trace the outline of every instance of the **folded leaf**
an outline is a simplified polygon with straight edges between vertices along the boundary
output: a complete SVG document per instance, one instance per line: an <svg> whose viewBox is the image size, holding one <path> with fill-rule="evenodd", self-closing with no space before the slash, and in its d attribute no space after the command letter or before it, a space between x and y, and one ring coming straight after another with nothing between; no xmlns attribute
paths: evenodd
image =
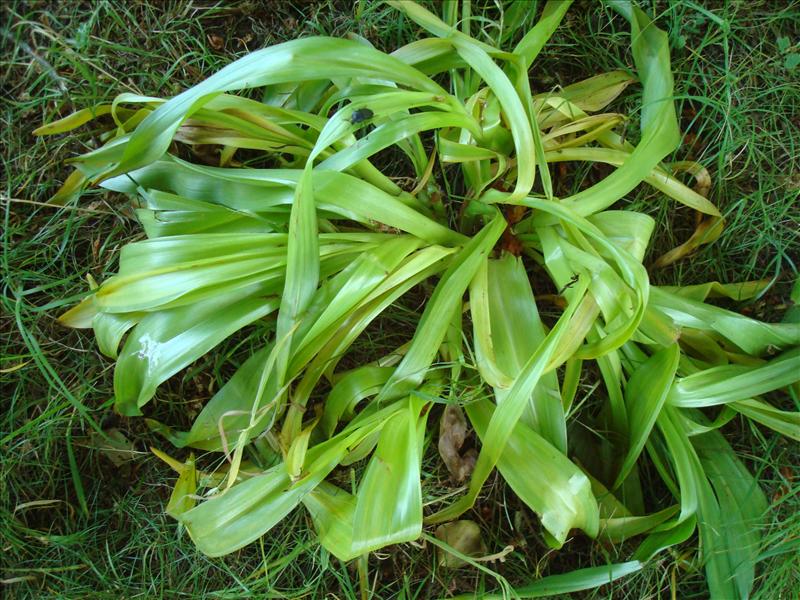
<svg viewBox="0 0 800 600"><path fill-rule="evenodd" d="M497 463L498 469L514 491L541 518L542 524L559 544L563 544L570 530L576 528L581 529L591 537L597 536L599 525L599 509L591 489L591 484L587 476L564 455L524 424L519 421L513 428ZM466 405L467 414L485 446L489 424L496 409L487 401L483 400Z"/></svg>

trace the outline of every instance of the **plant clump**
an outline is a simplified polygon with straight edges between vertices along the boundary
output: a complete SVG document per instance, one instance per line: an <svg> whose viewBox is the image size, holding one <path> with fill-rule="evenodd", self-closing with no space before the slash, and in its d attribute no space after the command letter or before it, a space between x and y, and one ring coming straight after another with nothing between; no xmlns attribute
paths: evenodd
<svg viewBox="0 0 800 600"><path fill-rule="evenodd" d="M388 2L429 34L387 55L363 41L310 36L253 52L170 100L127 94L39 128L40 135L66 132L102 115L114 119L101 147L71 160L77 168L53 200L69 202L89 183L130 195L147 238L123 247L118 271L60 319L66 326L92 328L102 353L115 360L115 410L126 416L142 415L158 386L246 326L272 319L271 334L206 404L186 432L150 418L147 423L174 447L217 455L216 469L191 454L185 462L155 450L179 474L167 511L182 523L202 553L223 556L257 540L294 510L307 510L323 548L343 561L422 536L447 549L455 523L470 534L469 556L484 550L466 516L493 469L539 518L545 540L558 549L573 531L608 544L637 539L630 561L557 575L561 592L591 588L634 572L663 549L687 541L697 530L712 597L745 598L752 587L766 497L718 430L739 415L800 440L799 413L780 410L762 396L779 389L796 394L800 373L800 325L794 322L767 324L710 304L708 298L749 299L764 290L765 282L664 287L651 285L643 260L656 222L645 214L612 207L642 182L700 215L696 233L657 262L674 263L719 236L724 223L715 205L676 176L688 170L702 182L707 175L697 163L664 163L680 142L667 38L638 7L609 2L629 20L636 75L615 70L553 90L531 90L531 67L571 4L550 0L535 25L512 46L513 29L471 32L469 4L447 3L441 18L412 2ZM385 355L355 362L347 351L406 293L428 281L434 286L409 341ZM442 414L440 447L447 467L467 488L459 497L430 498L420 474L428 433ZM610 174L569 197L556 197L551 165L564 162L612 165ZM621 132L629 117L604 110L631 85L641 85L640 132L635 146ZM639 476L643 460L655 468L673 501L657 510ZM350 490L335 481L337 468L358 463L365 467ZM602 391L590 411L577 392L587 378ZM545 577L509 594L536 595L555 582ZM463 564L471 558L453 548L442 564ZM549 279L534 292L529 274L535 270ZM470 431L477 435L477 448L461 448ZM438 539L423 532L426 525L440 526ZM512 25L523 2L505 16ZM391 152L392 177L384 167Z"/></svg>

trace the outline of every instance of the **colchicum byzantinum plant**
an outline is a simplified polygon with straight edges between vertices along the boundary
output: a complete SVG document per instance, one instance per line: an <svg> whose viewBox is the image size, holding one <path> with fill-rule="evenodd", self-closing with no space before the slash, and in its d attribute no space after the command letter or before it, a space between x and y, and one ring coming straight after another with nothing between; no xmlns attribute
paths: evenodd
<svg viewBox="0 0 800 600"><path fill-rule="evenodd" d="M303 38L253 52L170 100L128 94L42 127L39 135L63 133L104 114L114 119L103 146L71 161L77 168L54 200L70 201L88 184L132 196L147 239L123 247L118 271L60 319L71 327L93 328L101 351L115 360L115 409L123 415L140 415L159 385L241 329L258 321L275 323L270 335L202 409L187 432L149 418L148 424L176 448L192 448L222 460L176 460L163 450L155 451L179 473L167 511L182 523L200 550L213 557L231 553L264 535L292 511L307 510L323 547L342 561L425 536L424 527L455 521L470 510L493 469L539 518L544 537L556 549L577 532L605 543L635 540L629 562L578 570L557 580L562 592L593 587L634 572L656 554L699 533L699 553L713 598L745 598L752 587L766 497L718 430L738 414L798 441L800 417L775 407L761 396L779 389L796 395L800 372L800 324L765 324L705 302L710 296L748 299L764 289L763 283L652 286L642 262L655 222L646 214L610 208L643 181L703 217L689 241L658 260L672 263L719 236L724 222L714 204L675 177L682 170L707 178L699 164L662 162L680 144L666 36L642 11L625 2L607 2L629 21L635 75L617 70L553 90L531 90L531 65L568 10L569 1L548 1L535 25L512 47L513 26L490 43L470 36L469 4L446 3L441 18L414 3L393 1L391 5L431 35L385 54L361 39ZM427 435L444 416L476 433L477 459L459 472L469 480L461 496L432 497L421 485L421 456L434 450ZM410 340L386 356L338 367L356 340L406 293L425 282L433 288ZM569 197L555 197L550 165L565 161L613 165L610 175ZM635 146L621 133L626 116L603 110L630 85L641 85L640 132ZM642 460L659 474L675 503L655 513L638 476ZM359 479L346 489L336 482L337 469L360 462ZM216 148L216 166L180 159L198 148ZM547 577L508 594L537 595L554 582ZM598 388L589 412L576 391L587 381ZM505 16L517 20L526 3L516 3ZM550 279L532 290L530 271ZM393 178L380 169L390 151ZM276 168L250 168L257 156ZM554 319L539 317L543 302Z"/></svg>

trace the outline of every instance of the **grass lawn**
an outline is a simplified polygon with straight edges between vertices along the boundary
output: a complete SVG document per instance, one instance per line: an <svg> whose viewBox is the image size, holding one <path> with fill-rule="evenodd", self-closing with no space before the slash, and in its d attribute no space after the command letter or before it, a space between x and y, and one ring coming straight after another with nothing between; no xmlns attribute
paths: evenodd
<svg viewBox="0 0 800 600"><path fill-rule="evenodd" d="M175 475L148 450L152 446L169 449L141 420L117 416L111 408L113 363L98 352L92 335L60 326L54 319L86 292L88 276L101 281L116 271L120 247L144 236L124 196L93 189L63 209L45 204L69 172L63 161L100 145L91 124L73 134L40 139L31 134L37 126L125 92L169 98L251 50L299 36L359 34L386 51L417 38L418 27L381 3L340 1L230 2L47 2L10 0L0 5L0 93L2 116L0 184L2 292L0 296L0 593L9 598L359 598L359 572L321 550L304 511L296 511L257 543L224 558L205 558L164 510ZM640 185L623 203L653 216L658 226L646 262L653 282L669 285L769 279L772 284L762 296L737 307L744 313L770 322L781 319L800 265L800 1L700 2L642 2L670 38L678 110L685 141L672 160L698 160L711 174L709 197L726 217L726 228L716 242L668 268L654 268L655 258L687 239L696 226L691 211ZM800 586L800 453L797 444L737 416L722 431L760 482L771 502L754 596L766 600L795 597ZM520 586L539 576L625 559L629 547L605 547L577 537L556 553L548 550L535 517L498 478L490 478L469 518L481 524L489 554L513 545L513 551L488 566ZM577 1L535 64L531 86L542 92L606 71L632 68L628 24L597 2ZM474 569L443 570L431 545L404 544L369 556L366 581L373 598L426 598L497 587L492 577ZM264 325L253 325L160 387L155 410L164 421L186 425L264 335ZM641 572L584 597L629 598L705 598L707 594L694 540L660 555ZM409 338L428 290L421 287L373 325L356 350L369 357L385 354ZM423 466L424 484L441 489L447 482L432 445ZM577 190L589 172L559 171L559 195ZM93 434L88 419L119 436L116 450ZM638 86L631 86L614 107L624 113L637 105ZM787 396L773 399L786 410L800 410ZM595 392L587 387L578 392L583 399Z"/></svg>

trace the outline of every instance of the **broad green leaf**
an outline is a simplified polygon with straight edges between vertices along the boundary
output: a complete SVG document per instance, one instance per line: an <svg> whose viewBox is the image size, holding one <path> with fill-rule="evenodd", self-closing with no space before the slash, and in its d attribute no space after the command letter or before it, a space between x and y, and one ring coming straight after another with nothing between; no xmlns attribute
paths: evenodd
<svg viewBox="0 0 800 600"><path fill-rule="evenodd" d="M492 327L490 334L497 362L506 370L512 381L517 377L528 359L545 339L545 330L540 318L528 277L521 260L506 254L499 260L490 260L488 264L488 279L489 305ZM566 424L555 371L544 374L533 392L526 421L533 429L562 452L567 453ZM508 391L495 389L497 403L501 405Z"/></svg>
<svg viewBox="0 0 800 600"><path fill-rule="evenodd" d="M721 216L719 211L714 204L660 167L654 167L651 172L644 176L642 180L680 203L705 214L717 217ZM577 161L600 162L617 166L623 166L630 158L633 153L622 150L609 148L583 147L551 149L545 153L545 159L549 162ZM712 240L708 238L702 238L702 244ZM718 235L719 231L714 231Z"/></svg>
<svg viewBox="0 0 800 600"><path fill-rule="evenodd" d="M787 386L800 380L800 348L785 352L760 366L726 365L710 368L676 380L669 392L667 402L675 406L690 407L710 406L743 400Z"/></svg>
<svg viewBox="0 0 800 600"><path fill-rule="evenodd" d="M473 505L482 486L502 455L504 449L530 397L543 374L557 367L553 362L557 344L570 333L570 322L578 302L573 302L561 316L556 324L534 353L529 357L505 399L492 416L482 439L482 448L470 484L468 493L453 504L430 517L430 522L441 522L457 517ZM577 297L582 298L586 291L587 284L578 284ZM596 531L596 524L590 523L586 526L592 536ZM567 534L559 530L555 538L562 543L564 538L558 536Z"/></svg>
<svg viewBox="0 0 800 600"><path fill-rule="evenodd" d="M611 313L623 307L613 296L625 288L614 282L621 280L630 290L630 306L623 309L624 314L614 323L615 327L605 331L602 339L585 346L576 354L576 358L596 358L618 347L628 340L641 322L648 304L650 288L646 271L642 265L627 252L611 243L600 229L561 204L532 198L528 198L520 203L558 218L565 227L572 227L571 233L585 250L580 250L573 244L558 242L562 249L556 261L560 274L555 276L556 283L564 288L568 297L574 294L574 283L570 279L569 261L564 260L563 253L568 250L576 263L573 268L579 271L587 268L592 272L596 268L604 271L604 276L592 279L592 294L594 298L604 297L605 310ZM539 234L544 235L550 228L540 228ZM613 263L613 272L609 270Z"/></svg>
<svg viewBox="0 0 800 600"><path fill-rule="evenodd" d="M75 328L88 328L92 327L94 319L100 312L98 307L95 302L94 293L87 296L80 302L58 317L58 322L65 326Z"/></svg>
<svg viewBox="0 0 800 600"><path fill-rule="evenodd" d="M497 463L498 469L514 491L527 505L539 515L543 526L559 544L563 544L570 530L578 527L592 537L597 535L599 524L598 506L591 489L591 483L585 474L565 456L522 422L517 422L508 437ZM496 411L486 399L466 405L467 413L485 449L487 443L490 424Z"/></svg>
<svg viewBox="0 0 800 600"><path fill-rule="evenodd" d="M651 302L681 326L719 333L749 354L757 356L764 354L770 347L783 349L800 344L800 324L788 323L769 324L757 321L730 311L679 295L653 285L651 289Z"/></svg>
<svg viewBox="0 0 800 600"><path fill-rule="evenodd" d="M496 96L508 121L513 139L518 160L518 176L509 201L521 199L529 193L534 183L536 165L535 160L534 137L526 111L510 80L494 62L489 55L472 40L462 40L456 37L453 41L457 51L464 59L484 80Z"/></svg>
<svg viewBox="0 0 800 600"><path fill-rule="evenodd" d="M178 194L187 198L219 204L246 214L273 214L277 207L281 207L288 224L288 209L292 202L293 191L303 171L296 169L226 169L191 164L168 155L161 160L131 173L130 178L122 176L103 181L104 188L131 194L137 193L138 188L153 188ZM318 209L334 212L342 218L357 221L365 225L375 222L410 233L429 242L448 245L463 244L466 238L420 213L402 200L411 201L404 197L393 196L351 175L332 171L315 169L312 173L315 202ZM132 183L133 178L139 185Z"/></svg>
<svg viewBox="0 0 800 600"><path fill-rule="evenodd" d="M696 518L692 516L684 520L677 519L669 524L662 525L657 532L650 534L640 545L634 554L633 558L645 562L651 560L656 554L669 547L684 543L691 536L695 533L697 525Z"/></svg>
<svg viewBox="0 0 800 600"><path fill-rule="evenodd" d="M285 282L281 297L276 326L276 339L281 345L276 358L275 375L279 389L285 383L293 342L294 333L304 315L319 284L320 268L318 231L316 210L312 188L313 182L311 175L312 164L309 160L295 190L289 225Z"/></svg>
<svg viewBox="0 0 800 600"><path fill-rule="evenodd" d="M680 349L677 343L673 344L657 352L635 371L625 387L625 402L628 414L629 446L614 487L618 486L629 473L642 451L671 388L677 370L680 353Z"/></svg>
<svg viewBox="0 0 800 600"><path fill-rule="evenodd" d="M232 209L222 205L200 200L192 200L178 195L151 189L146 190L140 188L138 192L148 208L137 209L137 215L149 238L205 233L268 233L285 231L285 222L289 217L282 214L257 214Z"/></svg>
<svg viewBox="0 0 800 600"><path fill-rule="evenodd" d="M707 484L697 455L683 431L682 426L675 409L666 405L657 417L657 423L664 439L665 448L669 453L667 457L671 463L677 479L681 509L678 522L682 522L697 514L700 503L700 496L704 493L704 489ZM655 447L650 446L650 453L658 468L663 461L663 456Z"/></svg>
<svg viewBox="0 0 800 600"><path fill-rule="evenodd" d="M320 484L341 459L348 448L383 424L387 417L378 415L359 430L344 433L310 449L306 455L305 476L292 485L285 465L281 463L256 476L235 485L224 492L202 503L180 516L190 535L200 550L209 556L221 556L237 550L258 538L279 522L301 502L305 496Z"/></svg>
<svg viewBox="0 0 800 600"><path fill-rule="evenodd" d="M229 443L236 439L240 431L249 425L254 390L258 387L265 362L272 349L272 344L252 354L237 370L234 374L214 395L195 419L190 430L186 432L174 431L170 428L153 420L148 420L148 425L168 439L176 447L190 447L213 451L222 451L225 443ZM254 427L250 435L257 435L262 432Z"/></svg>
<svg viewBox="0 0 800 600"><path fill-rule="evenodd" d="M98 313L92 321L92 325L100 351L109 358L117 359L118 349L122 339L127 332L144 318L147 313L139 312L132 313Z"/></svg>
<svg viewBox="0 0 800 600"><path fill-rule="evenodd" d="M587 221L598 228L610 243L626 252L639 262L643 261L654 229L656 224L654 219L645 214L628 211L607 210L590 216Z"/></svg>
<svg viewBox="0 0 800 600"><path fill-rule="evenodd" d="M373 250L362 254L339 277L347 277L334 296L327 301L327 305L320 315L315 317L313 324L298 343L293 350L298 353L308 344L318 343L330 329L339 323L353 310L382 282L413 252L419 248L421 241L409 236L397 236Z"/></svg>
<svg viewBox="0 0 800 600"><path fill-rule="evenodd" d="M182 120L190 116L223 92L295 81L300 77L307 80L360 76L388 79L415 89L446 95L444 90L417 70L390 56L352 41L320 37L314 37L286 42L251 53L232 63L204 81L160 106L148 116L125 142L106 146L87 155L83 160L88 167L98 164L113 165L98 170L97 176L102 178L130 171L154 161L163 155Z"/></svg>
<svg viewBox="0 0 800 600"><path fill-rule="evenodd" d="M471 281L469 289L470 307L473 326L473 342L476 365L481 376L488 384L495 388L509 388L513 383L513 378L498 362L494 346L489 299L488 270L488 259L480 265L476 274Z"/></svg>
<svg viewBox="0 0 800 600"><path fill-rule="evenodd" d="M571 0L564 1L560 0L549 0L543 10L540 18L536 25L527 32L514 49L514 54L521 56L523 70L527 72L535 59L561 22L571 4Z"/></svg>
<svg viewBox="0 0 800 600"><path fill-rule="evenodd" d="M394 121L390 121L371 132L356 143L337 153L320 163L319 169L343 171L384 149L420 132L435 129L454 127L469 129L476 127L474 121L465 114L438 112L431 112L417 113Z"/></svg>
<svg viewBox="0 0 800 600"><path fill-rule="evenodd" d="M353 520L356 504L355 497L336 486L323 481L313 490L303 498L302 502L310 514L319 538L320 544L333 555L343 561L348 561L360 555L353 551Z"/></svg>
<svg viewBox="0 0 800 600"><path fill-rule="evenodd" d="M278 303L273 299L257 298L240 299L223 296L214 300L150 314L143 318L131 333L117 362L114 379L115 403L117 410L126 415L140 414L141 407L152 398L158 385L207 352L236 331L275 310Z"/></svg>
<svg viewBox="0 0 800 600"><path fill-rule="evenodd" d="M289 513L314 486L308 484L289 490L290 479L285 467L281 464L258 476L236 485L222 495L206 501L179 516L194 542L202 552L210 556L223 556L257 539Z"/></svg>
<svg viewBox="0 0 800 600"><path fill-rule="evenodd" d="M420 478L421 446L418 424L421 401L408 400L406 407L394 415L383 427L376 449L359 486L353 520L352 550L360 554L370 552L390 544L412 541L420 536L422 529L422 502Z"/></svg>
<svg viewBox="0 0 800 600"><path fill-rule="evenodd" d="M480 231L454 258L438 284L421 317L410 348L378 397L380 401L401 396L419 385L434 359L443 340L452 314L480 265L496 242L505 227L505 220L499 214Z"/></svg>
<svg viewBox="0 0 800 600"><path fill-rule="evenodd" d="M335 385L326 399L324 411L322 418L322 425L327 435L331 436L342 415L352 414L353 410L358 402L367 397L378 393L393 372L393 367L366 366L354 370L344 375Z"/></svg>
<svg viewBox="0 0 800 600"><path fill-rule="evenodd" d="M614 517L606 519L600 519L600 531L597 537L614 543L621 543L631 538L648 532L652 530L663 523L678 512L679 506L673 506L653 514L644 516L626 516Z"/></svg>
<svg viewBox="0 0 800 600"><path fill-rule="evenodd" d="M708 491L705 498L701 498L701 511L698 522L711 597L739 598L744 599L749 597L755 579L755 564L760 553L762 519L769 505L757 482L738 459L719 432L714 431L691 439L702 465L713 487L715 498Z"/></svg>
<svg viewBox="0 0 800 600"><path fill-rule="evenodd" d="M800 412L792 412L780 410L763 401L752 399L735 401L728 404L729 407L745 416L782 434L796 441L800 441Z"/></svg>

